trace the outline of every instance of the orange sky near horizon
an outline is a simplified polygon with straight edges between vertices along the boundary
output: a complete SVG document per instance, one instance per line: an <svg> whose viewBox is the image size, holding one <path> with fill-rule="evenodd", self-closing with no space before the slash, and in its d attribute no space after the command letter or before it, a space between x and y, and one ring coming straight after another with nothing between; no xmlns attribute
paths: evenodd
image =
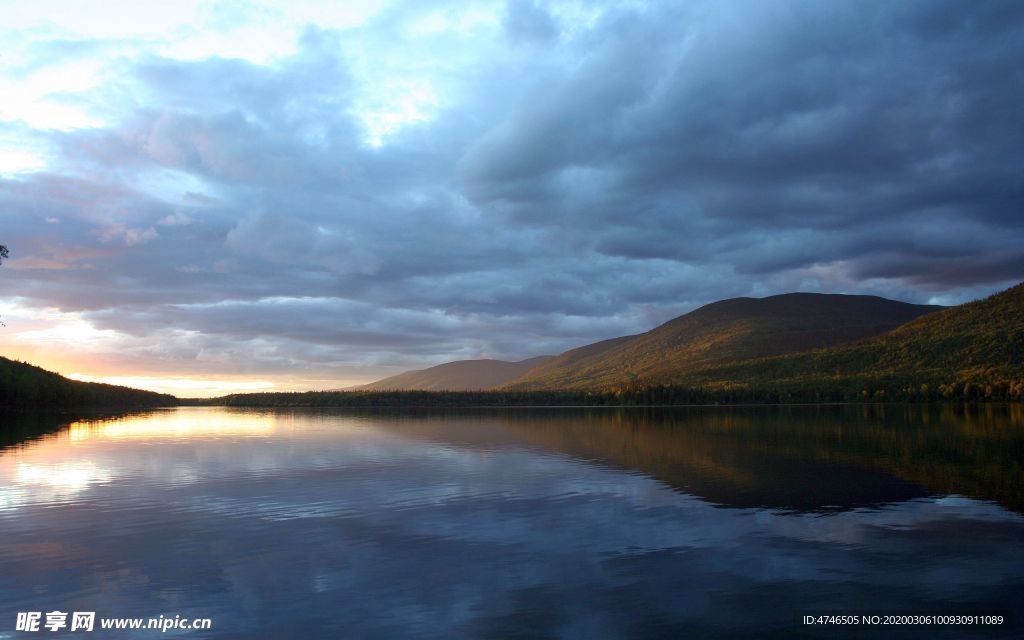
<svg viewBox="0 0 1024 640"><path fill-rule="evenodd" d="M219 371L209 372L200 370L206 365L200 362L179 364L181 370L173 370L174 363L166 363L162 369L153 369L154 361L134 355L124 348L133 338L115 331L98 330L76 315L52 310L41 312L12 305L2 305L0 309L0 356L32 364L76 380L112 384L171 394L183 398L215 397L228 394L263 391L298 391L336 389L372 381L382 376L369 375L364 379L323 379L292 374L276 376Z"/></svg>

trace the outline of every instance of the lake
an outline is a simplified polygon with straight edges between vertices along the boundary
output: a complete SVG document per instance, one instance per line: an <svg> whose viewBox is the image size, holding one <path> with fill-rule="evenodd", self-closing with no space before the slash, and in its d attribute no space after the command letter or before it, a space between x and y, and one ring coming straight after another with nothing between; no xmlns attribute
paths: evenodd
<svg viewBox="0 0 1024 640"><path fill-rule="evenodd" d="M189 407L71 421L57 416L5 416L0 423L0 638L35 636L15 631L18 612L96 612L97 630L81 637L154 638L636 638L835 637L842 633L875 637L1020 637L1024 575L1024 406L876 406L388 411L243 410ZM1002 615L1002 625L839 627L804 624L804 615L897 614ZM210 630L99 630L99 618L210 618Z"/></svg>

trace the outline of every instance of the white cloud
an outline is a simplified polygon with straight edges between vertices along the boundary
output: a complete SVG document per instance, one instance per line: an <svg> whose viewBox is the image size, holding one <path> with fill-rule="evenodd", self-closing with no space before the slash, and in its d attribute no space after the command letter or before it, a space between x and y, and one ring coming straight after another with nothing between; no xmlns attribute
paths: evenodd
<svg viewBox="0 0 1024 640"><path fill-rule="evenodd" d="M188 215L180 212L176 212L161 219L158 224L162 226L184 226L190 224L192 221Z"/></svg>
<svg viewBox="0 0 1024 640"><path fill-rule="evenodd" d="M159 234L153 227L137 228L126 227L125 225L117 223L108 226L93 233L98 237L101 242L106 243L118 242L128 247L146 244L158 238Z"/></svg>
<svg viewBox="0 0 1024 640"><path fill-rule="evenodd" d="M38 155L23 149L4 147L0 146L0 174L12 174L29 173L37 171L45 166L44 160Z"/></svg>

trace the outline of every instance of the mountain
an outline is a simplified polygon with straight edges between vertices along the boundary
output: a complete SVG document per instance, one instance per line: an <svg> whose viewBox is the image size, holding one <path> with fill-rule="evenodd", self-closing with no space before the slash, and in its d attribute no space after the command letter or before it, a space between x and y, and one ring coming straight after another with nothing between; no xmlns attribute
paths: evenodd
<svg viewBox="0 0 1024 640"><path fill-rule="evenodd" d="M516 362L487 359L455 361L420 370L406 372L365 385L354 387L355 390L393 391L408 390L445 391L469 391L485 389L502 385L552 358L552 356L539 356L525 360Z"/></svg>
<svg viewBox="0 0 1024 640"><path fill-rule="evenodd" d="M0 409L49 409L91 407L144 407L173 405L178 402L174 396L107 384L74 381L57 374L29 364L0 357Z"/></svg>
<svg viewBox="0 0 1024 640"><path fill-rule="evenodd" d="M926 396L939 391L943 397L1019 397L1024 391L1024 287L1024 282L988 298L926 315L878 336L830 348L720 365L683 377L679 382L714 387L739 385L758 388L795 389L828 388L860 391L861 395L878 395L879 389Z"/></svg>
<svg viewBox="0 0 1024 640"><path fill-rule="evenodd" d="M801 293L792 293L762 298L734 298L713 303L669 321L643 334L603 341L564 353L508 382L504 387L511 390L554 389L598 389L630 383L673 383L687 378L691 373L735 362L827 347L883 333L942 307L904 303L873 296Z"/></svg>
<svg viewBox="0 0 1024 640"><path fill-rule="evenodd" d="M519 385L522 380L535 380L548 381L569 375L575 370L588 367L590 363L599 362L603 355L620 347L639 337L634 335L609 339L586 345L567 351L544 362L512 381L507 386ZM559 388L557 384L545 386L541 381L538 386L529 388Z"/></svg>
<svg viewBox="0 0 1024 640"><path fill-rule="evenodd" d="M213 401L227 406L450 407L727 404L734 403L894 402L952 400L1024 400L1024 283L986 299L951 308L909 305L872 297L792 294L756 300L740 299L711 304L646 333L591 344L547 360L508 385L490 390L435 393L430 391L270 393L231 395ZM612 378L594 386L603 362L610 369L637 351L646 357L638 359L634 371L662 371L661 376ZM835 345L771 355L737 356L800 348L821 341L835 341ZM658 351L647 355L640 350L665 343L664 358ZM877 333L887 322L899 326ZM692 355L688 361L678 357L680 353ZM901 315L913 318L900 325ZM540 387L537 378L551 386Z"/></svg>

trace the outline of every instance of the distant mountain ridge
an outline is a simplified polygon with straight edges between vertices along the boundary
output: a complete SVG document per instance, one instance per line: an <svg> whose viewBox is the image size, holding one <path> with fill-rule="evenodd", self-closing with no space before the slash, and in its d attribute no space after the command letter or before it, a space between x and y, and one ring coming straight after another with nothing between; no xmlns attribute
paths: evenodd
<svg viewBox="0 0 1024 640"><path fill-rule="evenodd" d="M608 340L571 350L536 367L503 386L509 390L568 389L599 389L636 382L670 384L684 380L694 372L731 363L833 346L883 333L943 307L905 303L874 296L804 293L791 293L761 298L735 298L712 303L671 320L643 334Z"/></svg>
<svg viewBox="0 0 1024 640"><path fill-rule="evenodd" d="M430 391L266 393L233 395L218 400L227 406L440 407L596 406L843 402L1024 401L1024 282L985 299L949 308L901 303L867 296L792 294L761 299L739 298L708 305L640 335L611 339L574 349L541 363L509 385L486 390L439 394ZM637 353L644 357L636 362L633 375L600 377L601 370ZM552 386L532 386L541 380ZM887 323L897 325L880 332Z"/></svg>
<svg viewBox="0 0 1024 640"><path fill-rule="evenodd" d="M554 356L544 355L516 362L512 362L490 359L466 360L450 362L424 369L405 372L367 384L356 387L352 390L395 391L415 390L432 391L474 391L501 386L549 360Z"/></svg>

